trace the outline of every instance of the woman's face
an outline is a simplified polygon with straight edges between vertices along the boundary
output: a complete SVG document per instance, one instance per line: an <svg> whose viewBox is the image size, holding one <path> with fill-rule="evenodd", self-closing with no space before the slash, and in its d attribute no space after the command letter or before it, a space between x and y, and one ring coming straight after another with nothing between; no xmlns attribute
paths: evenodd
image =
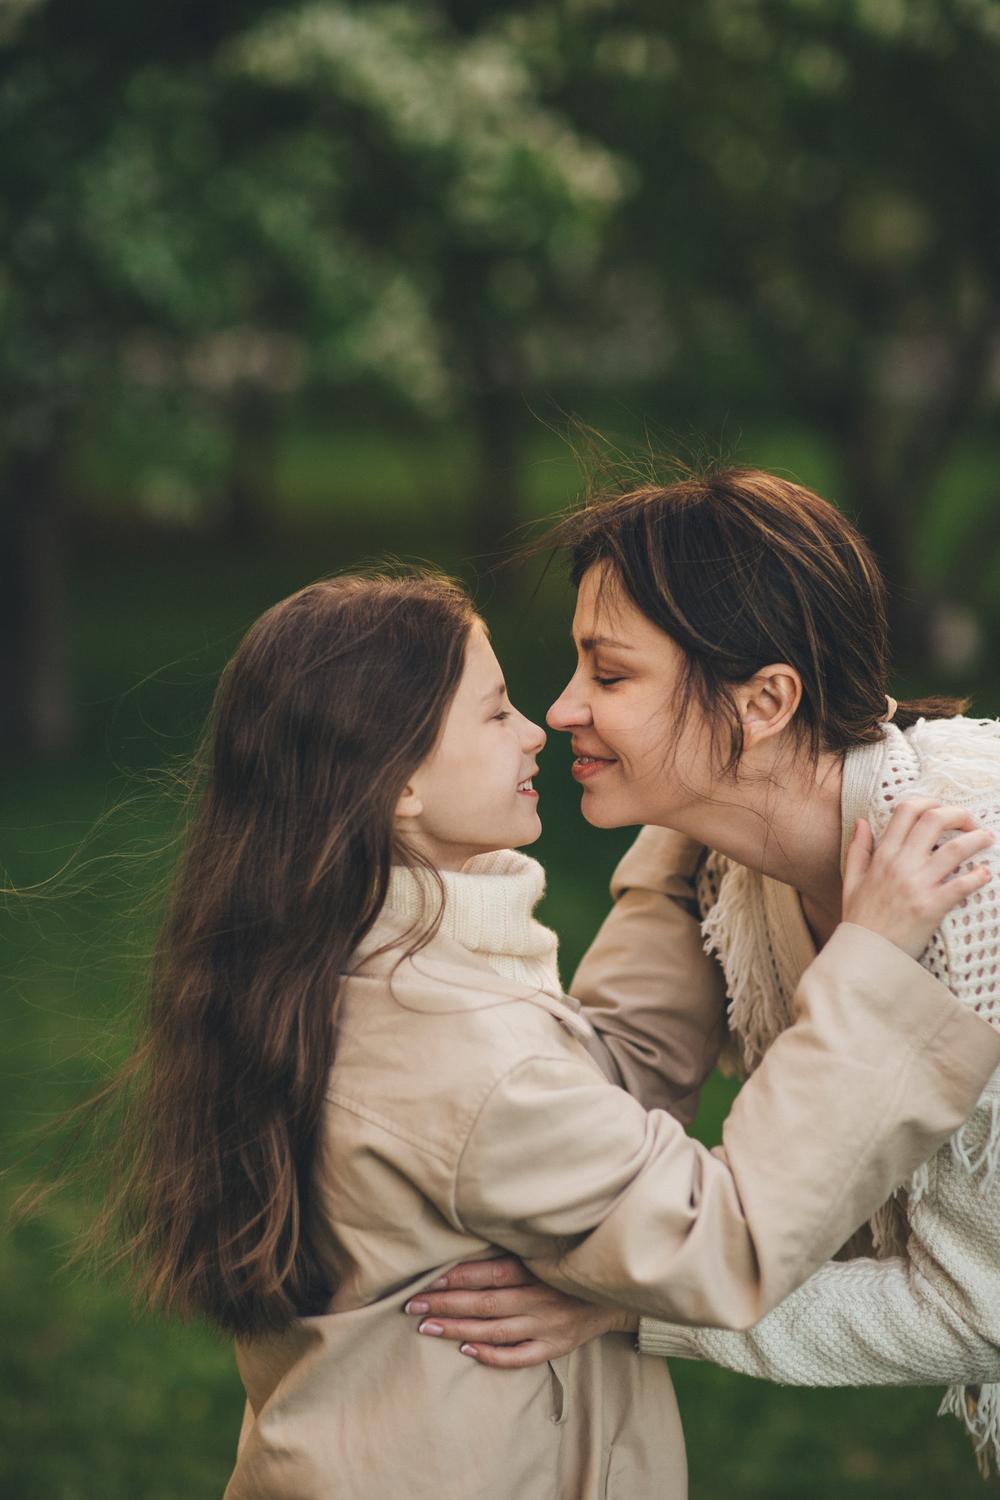
<svg viewBox="0 0 1000 1500"><path fill-rule="evenodd" d="M400 807L402 830L440 868L456 870L476 854L533 843L541 833L537 794L531 780L537 769L537 756L547 742L545 732L514 709L509 700L501 669L483 628L475 626L468 641L463 673L436 747L411 778Z"/></svg>
<svg viewBox="0 0 1000 1500"><path fill-rule="evenodd" d="M583 789L581 812L588 821L603 828L648 823L672 825L684 811L709 799L713 789L709 733L698 705L694 703L679 733L672 710L684 663L683 652L670 637L648 620L626 595L613 572L595 564L582 578L572 627L579 661L575 673L546 716L549 727L572 734L574 757L572 773Z"/></svg>

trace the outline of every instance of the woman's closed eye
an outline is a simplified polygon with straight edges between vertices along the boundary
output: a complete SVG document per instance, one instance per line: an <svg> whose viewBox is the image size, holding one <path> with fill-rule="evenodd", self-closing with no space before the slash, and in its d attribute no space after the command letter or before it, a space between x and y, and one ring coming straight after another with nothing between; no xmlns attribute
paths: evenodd
<svg viewBox="0 0 1000 1500"><path fill-rule="evenodd" d="M623 676L602 676L594 673L592 680L599 685L603 687L611 686L624 680Z"/></svg>
<svg viewBox="0 0 1000 1500"><path fill-rule="evenodd" d="M502 709L492 717L496 720L501 721L507 720L511 715L511 711L504 709Z"/></svg>

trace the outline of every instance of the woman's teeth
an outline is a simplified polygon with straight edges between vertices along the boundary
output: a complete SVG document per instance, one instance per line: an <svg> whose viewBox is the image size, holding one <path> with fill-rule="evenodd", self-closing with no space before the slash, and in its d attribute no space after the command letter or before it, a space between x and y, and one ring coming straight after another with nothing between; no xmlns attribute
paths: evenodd
<svg viewBox="0 0 1000 1500"><path fill-rule="evenodd" d="M518 792L528 792L533 790L533 783L530 778L518 784L517 789Z"/></svg>

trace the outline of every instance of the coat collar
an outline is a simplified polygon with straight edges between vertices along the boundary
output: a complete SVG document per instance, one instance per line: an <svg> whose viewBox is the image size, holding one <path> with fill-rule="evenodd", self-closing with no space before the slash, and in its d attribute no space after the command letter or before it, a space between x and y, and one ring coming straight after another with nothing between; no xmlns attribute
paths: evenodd
<svg viewBox="0 0 1000 1500"><path fill-rule="evenodd" d="M352 956L347 977L388 983L392 994L408 1008L440 1015L472 1009L488 1009L520 1000L547 1011L577 1037L588 1040L595 1034L576 1000L561 992L556 994L501 975L481 956L440 931L418 952L407 956L406 949L412 933L412 922L406 916L385 908Z"/></svg>

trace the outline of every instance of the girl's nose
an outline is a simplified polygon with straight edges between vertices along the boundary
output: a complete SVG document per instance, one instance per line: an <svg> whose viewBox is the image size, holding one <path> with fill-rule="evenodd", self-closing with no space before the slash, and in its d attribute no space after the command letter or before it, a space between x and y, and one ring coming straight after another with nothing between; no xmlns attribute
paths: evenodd
<svg viewBox="0 0 1000 1500"><path fill-rule="evenodd" d="M542 727L530 720L526 720L524 732L524 746L526 753L537 754L541 752L547 741L546 733Z"/></svg>

